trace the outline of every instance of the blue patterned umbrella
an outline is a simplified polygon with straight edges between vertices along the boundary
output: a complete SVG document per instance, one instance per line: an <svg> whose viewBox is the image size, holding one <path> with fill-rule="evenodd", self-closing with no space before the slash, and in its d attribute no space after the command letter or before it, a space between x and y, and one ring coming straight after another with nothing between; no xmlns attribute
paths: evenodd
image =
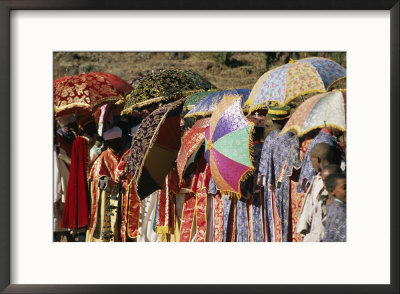
<svg viewBox="0 0 400 294"><path fill-rule="evenodd" d="M338 81L346 77L346 69L330 59L318 57L312 57L299 60L292 60L287 64L273 69L261 76L254 86L245 106L250 106L250 113L258 109L267 108L272 105L285 105L297 97L311 93L322 93L328 91Z"/></svg>
<svg viewBox="0 0 400 294"><path fill-rule="evenodd" d="M223 98L225 96L241 96L241 106L243 107L250 93L250 89L233 89L231 90L226 90L213 93L208 96L204 98L197 104L192 108L192 110L185 115L185 118L211 115L216 108L218 104Z"/></svg>

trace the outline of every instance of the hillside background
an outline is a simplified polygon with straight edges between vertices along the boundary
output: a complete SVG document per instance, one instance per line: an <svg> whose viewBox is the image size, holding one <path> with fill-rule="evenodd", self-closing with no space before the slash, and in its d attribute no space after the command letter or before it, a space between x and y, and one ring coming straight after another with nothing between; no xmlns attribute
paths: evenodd
<svg viewBox="0 0 400 294"><path fill-rule="evenodd" d="M54 79L69 75L98 71L107 72L117 75L129 82L136 77L150 73L154 70L161 70L163 65L165 69L174 69L193 70L205 77L219 89L242 88L246 88L251 89L259 77L267 71L282 64L289 62L290 58L297 59L314 56L320 56L329 58L346 67L346 52L54 52Z"/></svg>

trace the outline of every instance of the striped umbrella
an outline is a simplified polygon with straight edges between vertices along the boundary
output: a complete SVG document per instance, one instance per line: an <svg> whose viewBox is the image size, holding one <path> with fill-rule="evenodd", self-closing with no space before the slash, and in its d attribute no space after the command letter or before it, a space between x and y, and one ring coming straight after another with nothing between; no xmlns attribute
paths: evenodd
<svg viewBox="0 0 400 294"><path fill-rule="evenodd" d="M205 144L206 148L205 153L205 158L210 166L212 175L215 182L221 191L236 196L240 198L240 184L254 168L252 164L251 147L251 134L254 129L254 125L247 120L242 111L240 98L230 97L225 96L215 110L211 118L210 125L205 132Z"/></svg>

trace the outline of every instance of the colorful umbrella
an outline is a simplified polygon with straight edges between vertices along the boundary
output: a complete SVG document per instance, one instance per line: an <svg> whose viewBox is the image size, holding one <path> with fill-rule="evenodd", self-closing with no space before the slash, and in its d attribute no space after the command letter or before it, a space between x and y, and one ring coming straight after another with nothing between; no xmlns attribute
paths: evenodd
<svg viewBox="0 0 400 294"><path fill-rule="evenodd" d="M273 105L285 105L299 96L311 93L319 93L329 91L333 84L346 77L346 69L330 59L317 57L312 57L296 61L292 60L287 64L271 70L261 76L254 86L246 104L250 107L250 112Z"/></svg>
<svg viewBox="0 0 400 294"><path fill-rule="evenodd" d="M141 123L132 139L132 143L130 153L127 162L128 173L131 173L132 181L135 185L138 196L143 199L155 191L162 188L166 176L176 158L181 145L180 113L182 112L183 100L180 100L161 107L149 114Z"/></svg>
<svg viewBox="0 0 400 294"><path fill-rule="evenodd" d="M319 94L308 99L299 106L285 125L280 134L290 131L297 133L297 137L301 137L312 130L319 128L328 127L333 127L345 132L346 124L346 91L334 91L326 93Z"/></svg>
<svg viewBox="0 0 400 294"><path fill-rule="evenodd" d="M78 112L84 110L92 111L99 106L110 101L116 101L124 98L125 94L132 90L132 87L126 82L117 76L108 73L98 72L91 73L86 73L78 75L68 76L58 79L54 81L54 108L56 116L61 116L73 112Z"/></svg>
<svg viewBox="0 0 400 294"><path fill-rule="evenodd" d="M204 141L205 137L204 133L210 122L210 118L203 118L205 119L198 120L188 132L183 136L182 144L177 157L177 165L178 175L182 183L183 179L183 175L186 167L190 162L190 159L194 157L201 145Z"/></svg>
<svg viewBox="0 0 400 294"><path fill-rule="evenodd" d="M210 166L212 175L215 182L220 190L229 194L238 196L240 199L240 183L245 180L248 174L254 170L251 157L251 135L254 129L254 125L246 119L241 109L241 102L239 98L225 97L218 105L211 117L210 126L205 132L205 146L206 144L205 158Z"/></svg>
<svg viewBox="0 0 400 294"><path fill-rule="evenodd" d="M212 88L213 86L210 82L203 77L193 71L173 70L166 70L145 76L134 83L134 88L128 96L127 94L125 105L122 114L130 114L134 108L147 106L151 104L158 103L162 101L169 101L172 99L181 98L186 96L194 91L205 90Z"/></svg>
<svg viewBox="0 0 400 294"><path fill-rule="evenodd" d="M233 89L231 90L226 90L213 93L204 98L189 111L185 116L185 118L210 115L216 108L218 104L223 98L225 96L241 96L241 104L243 107L250 93L250 89Z"/></svg>
<svg viewBox="0 0 400 294"><path fill-rule="evenodd" d="M207 91L203 91L192 94L186 97L186 100L184 104L184 109L186 110L190 110L197 104L206 97L218 91L216 90L211 90Z"/></svg>

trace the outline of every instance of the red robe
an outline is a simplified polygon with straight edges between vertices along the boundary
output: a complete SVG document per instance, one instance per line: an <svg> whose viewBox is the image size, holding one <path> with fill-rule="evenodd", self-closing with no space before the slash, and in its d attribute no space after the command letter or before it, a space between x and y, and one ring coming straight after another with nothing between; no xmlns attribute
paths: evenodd
<svg viewBox="0 0 400 294"><path fill-rule="evenodd" d="M104 176L110 177L113 183L117 182L116 181L116 171L119 161L119 157L115 154L109 149L108 149L101 153L94 163L90 172L89 178L92 182L93 180L92 197L91 220L90 225L90 234L93 235L96 228L97 221L98 215L98 209L100 193L100 189L98 187L100 178ZM113 185L110 182L109 185Z"/></svg>
<svg viewBox="0 0 400 294"><path fill-rule="evenodd" d="M87 158L87 141L82 137L77 137L74 141L72 147L70 173L66 195L65 204L62 217L61 227L75 230L84 227L88 224L88 191L86 174Z"/></svg>

